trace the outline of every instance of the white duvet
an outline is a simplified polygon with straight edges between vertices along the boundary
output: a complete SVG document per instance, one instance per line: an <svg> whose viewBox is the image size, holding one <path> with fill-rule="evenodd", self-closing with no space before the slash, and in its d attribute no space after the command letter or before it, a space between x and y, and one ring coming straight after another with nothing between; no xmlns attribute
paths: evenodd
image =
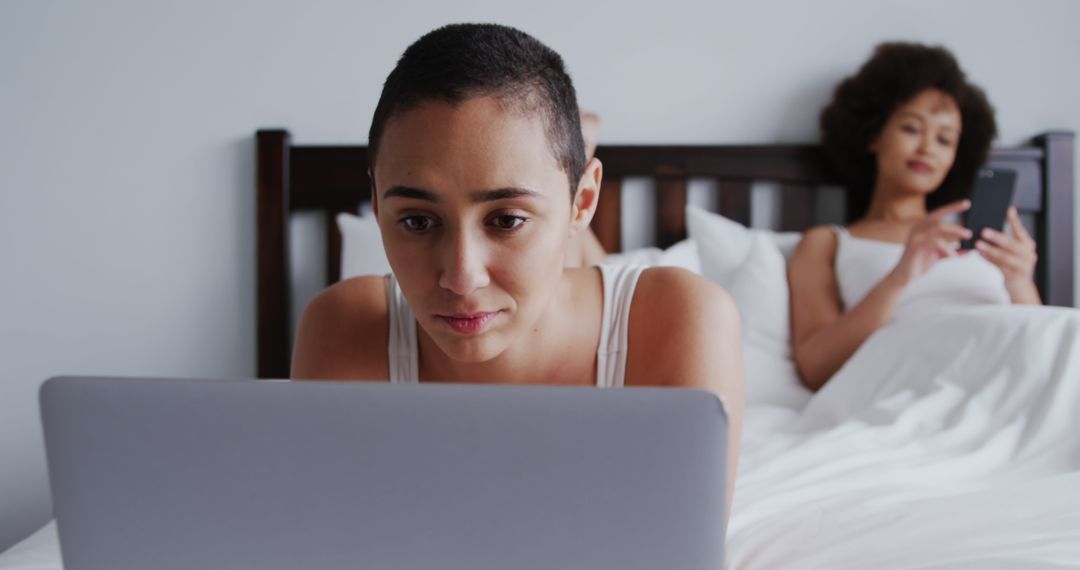
<svg viewBox="0 0 1080 570"><path fill-rule="evenodd" d="M1080 566L1080 311L1039 307L990 306L958 310L913 322L891 325L875 334L801 412L773 405L748 408L733 515L728 536L728 568L770 568L1057 568Z"/></svg>
<svg viewBox="0 0 1080 570"><path fill-rule="evenodd" d="M891 325L875 334L828 384L801 411L784 405L761 404L748 407L733 516L728 533L728 567L742 569L1037 568L1080 568L1080 310L1008 306L964 309L914 322ZM0 570L61 570L54 524L50 524L0 557Z"/></svg>

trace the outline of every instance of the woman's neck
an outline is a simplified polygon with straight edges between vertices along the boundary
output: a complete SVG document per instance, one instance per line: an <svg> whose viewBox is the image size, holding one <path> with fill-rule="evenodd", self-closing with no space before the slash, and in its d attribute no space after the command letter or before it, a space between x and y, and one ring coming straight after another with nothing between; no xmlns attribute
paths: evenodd
<svg viewBox="0 0 1080 570"><path fill-rule="evenodd" d="M925 196L918 192L892 186L879 180L875 186L870 205L864 217L866 220L907 223L920 221L927 216Z"/></svg>

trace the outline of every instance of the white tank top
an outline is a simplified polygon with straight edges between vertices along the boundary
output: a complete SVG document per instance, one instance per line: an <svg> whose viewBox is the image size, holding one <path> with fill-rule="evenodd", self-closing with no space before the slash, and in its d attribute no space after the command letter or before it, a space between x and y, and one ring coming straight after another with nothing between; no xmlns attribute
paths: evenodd
<svg viewBox="0 0 1080 570"><path fill-rule="evenodd" d="M645 266L621 265L598 265L602 280L603 300L600 340L597 352L596 383L597 387L622 387L624 383L630 308L637 281ZM389 317L388 353L389 361L390 383L419 383L418 365L417 324L414 316L392 274L385 276Z"/></svg>
<svg viewBox="0 0 1080 570"><path fill-rule="evenodd" d="M892 321L897 322L919 317L948 308L987 304L1008 304L1010 300L1001 271L975 251L957 257L942 259L933 265L929 271L908 285L901 297L893 314ZM905 249L905 245L852 236L844 227L832 226L838 241L834 266L841 297L845 311L855 307L898 263Z"/></svg>

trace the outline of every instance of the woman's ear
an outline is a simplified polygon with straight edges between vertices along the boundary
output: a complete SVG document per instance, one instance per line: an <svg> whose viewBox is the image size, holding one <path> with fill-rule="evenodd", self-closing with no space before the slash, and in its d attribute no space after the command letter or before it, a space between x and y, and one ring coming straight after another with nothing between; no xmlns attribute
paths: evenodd
<svg viewBox="0 0 1080 570"><path fill-rule="evenodd" d="M878 151L881 136L880 132L879 134L874 136L874 137L870 142L866 149L869 154L876 155Z"/></svg>
<svg viewBox="0 0 1080 570"><path fill-rule="evenodd" d="M573 199L571 215L571 226L579 231L588 227L596 211L600 194L602 178L602 163L596 158L591 158L587 163L583 174L580 179Z"/></svg>

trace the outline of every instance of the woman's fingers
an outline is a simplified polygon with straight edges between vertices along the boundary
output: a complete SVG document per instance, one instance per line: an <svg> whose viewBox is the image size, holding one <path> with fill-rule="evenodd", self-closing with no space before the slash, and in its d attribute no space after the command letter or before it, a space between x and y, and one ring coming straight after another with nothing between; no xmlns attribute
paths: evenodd
<svg viewBox="0 0 1080 570"><path fill-rule="evenodd" d="M1029 249L1025 246L1021 245L1016 249L1000 246L986 239L979 239L976 244L976 248L984 258L1001 269L1007 280L1021 278L1030 280L1037 260L1037 256L1033 249ZM1016 243L1016 239L1009 236L1004 236Z"/></svg>
<svg viewBox="0 0 1080 570"><path fill-rule="evenodd" d="M1006 262L1009 254L1003 249L985 240L980 239L975 244L976 248L981 254L986 259L995 265L1003 269L1007 266Z"/></svg>
<svg viewBox="0 0 1080 570"><path fill-rule="evenodd" d="M971 230L959 224L949 223L943 223L941 226L941 235L946 236L954 241L959 241L965 239L971 238L973 234Z"/></svg>
<svg viewBox="0 0 1080 570"><path fill-rule="evenodd" d="M985 228L980 236L981 239L993 244L998 247L1008 250L1016 254L1025 254L1034 249L1031 244L1025 242L1018 238L996 230Z"/></svg>
<svg viewBox="0 0 1080 570"><path fill-rule="evenodd" d="M976 247L983 257L1001 269L1007 276L1012 275L1026 274L1029 269L1028 265L1023 257L1003 248L994 245L984 240L981 240L976 243Z"/></svg>
<svg viewBox="0 0 1080 570"><path fill-rule="evenodd" d="M941 258L958 256L954 244L942 239L937 239L934 243L940 259Z"/></svg>
<svg viewBox="0 0 1080 570"><path fill-rule="evenodd" d="M1014 235L1022 242L1029 242L1033 243L1034 241L1020 220L1017 209L1013 206L1010 206L1007 213L1007 219L1010 227Z"/></svg>

